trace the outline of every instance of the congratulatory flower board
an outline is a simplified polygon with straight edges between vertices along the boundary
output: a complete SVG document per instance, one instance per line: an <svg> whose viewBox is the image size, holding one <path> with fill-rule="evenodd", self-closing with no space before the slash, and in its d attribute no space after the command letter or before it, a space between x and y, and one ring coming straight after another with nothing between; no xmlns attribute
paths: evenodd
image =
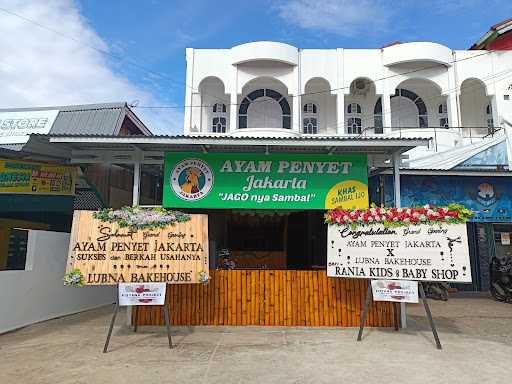
<svg viewBox="0 0 512 384"><path fill-rule="evenodd" d="M448 207L384 208L373 207L366 210L354 210L348 211L340 209L331 210L326 215L326 221L329 225L328 230L328 246L327 275L333 277L348 277L357 278L460 282L471 282L471 272L468 245L466 223L472 212L456 204Z"/></svg>
<svg viewBox="0 0 512 384"><path fill-rule="evenodd" d="M164 189L163 205L167 207L190 208L237 208L260 209L322 209L338 207L361 208L368 206L367 169L367 159L365 155L356 154L339 156L335 155L300 154L226 153L197 153L174 152L165 154Z"/></svg>
<svg viewBox="0 0 512 384"><path fill-rule="evenodd" d="M180 212L157 209L147 209L127 207L116 211L108 210L98 212L86 211L75 211L73 221L66 273L63 283L74 286L89 285L105 285L121 283L162 283L175 284L204 283L208 281L208 215L198 214L187 215Z"/></svg>

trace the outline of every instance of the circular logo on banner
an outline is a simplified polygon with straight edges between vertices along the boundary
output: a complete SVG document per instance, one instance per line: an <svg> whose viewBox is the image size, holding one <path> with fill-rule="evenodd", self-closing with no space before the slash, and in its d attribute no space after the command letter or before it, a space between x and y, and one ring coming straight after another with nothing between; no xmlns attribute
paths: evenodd
<svg viewBox="0 0 512 384"><path fill-rule="evenodd" d="M185 159L176 164L170 175L170 184L173 191L182 199L188 201L194 201L199 200L206 196L212 188L214 179L212 170L207 163L199 159Z"/></svg>

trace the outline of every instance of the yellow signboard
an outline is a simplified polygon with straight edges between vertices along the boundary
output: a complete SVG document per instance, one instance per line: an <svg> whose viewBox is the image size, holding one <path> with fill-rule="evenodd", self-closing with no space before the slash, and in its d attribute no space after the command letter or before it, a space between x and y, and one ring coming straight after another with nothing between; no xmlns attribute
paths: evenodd
<svg viewBox="0 0 512 384"><path fill-rule="evenodd" d="M42 194L53 195L74 195L75 191L75 171L73 167L46 165L46 164L30 162L23 162L15 160L0 160L0 193Z"/></svg>

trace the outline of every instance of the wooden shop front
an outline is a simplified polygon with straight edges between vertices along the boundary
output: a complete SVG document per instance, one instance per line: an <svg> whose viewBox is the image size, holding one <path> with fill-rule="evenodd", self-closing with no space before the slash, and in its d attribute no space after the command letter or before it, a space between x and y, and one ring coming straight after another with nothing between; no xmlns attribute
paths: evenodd
<svg viewBox="0 0 512 384"><path fill-rule="evenodd" d="M208 284L180 285L168 285L166 298L170 311L171 325L228 325L235 326L248 325L271 326L326 326L355 327L359 325L360 313L363 307L368 284L366 280L354 279L328 278L325 270L212 270ZM393 327L392 308L389 302L372 302L366 325L378 327ZM140 325L164 325L163 308L154 306L145 306L140 308L138 320L132 311L133 321Z"/></svg>
<svg viewBox="0 0 512 384"><path fill-rule="evenodd" d="M392 166L397 179L394 196L399 200L399 157L401 153L429 142L424 139L344 137L320 138L246 138L211 136L199 137L179 136L126 138L114 137L52 137L48 140L71 150L71 161L76 164L121 163L132 164L134 172L133 205L139 205L139 191L143 188L141 174L143 167L159 168L161 173L161 207L208 215L209 281L205 284L168 284L166 297L172 325L341 326L358 326L369 281L358 279L329 278L326 272L327 227L322 216L326 209L345 204L355 207L368 207L367 173ZM390 327L394 325L392 305L386 302L371 302L366 326ZM135 311L131 310L131 321L140 325L164 325L162 307L142 306L135 319Z"/></svg>

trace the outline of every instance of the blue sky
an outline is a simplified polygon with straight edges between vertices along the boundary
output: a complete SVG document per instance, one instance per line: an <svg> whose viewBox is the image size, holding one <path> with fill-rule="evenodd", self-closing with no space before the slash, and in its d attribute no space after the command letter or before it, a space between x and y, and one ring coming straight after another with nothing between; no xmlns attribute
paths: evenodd
<svg viewBox="0 0 512 384"><path fill-rule="evenodd" d="M184 53L185 47L206 48L228 48L241 43L257 40L275 40L306 48L376 48L393 41L433 41L458 49L467 48L494 24L512 13L512 1L438 1L380 1L370 0L348 1L319 1L317 6L310 6L311 1L144 1L128 0L121 6L116 2L80 1L81 11L90 24L110 46L123 52L164 76L155 86L163 99L179 105L183 104L185 67ZM124 68L125 73L132 81L153 83L155 79L137 68Z"/></svg>
<svg viewBox="0 0 512 384"><path fill-rule="evenodd" d="M394 41L434 41L456 49L466 49L489 29L491 25L512 16L512 0L444 0L418 1L340 0L306 1L302 0L220 1L162 1L38 0L32 1L0 0L0 7L40 23L61 33L57 35L10 14L0 12L0 22L4 31L5 41L0 35L0 48L14 57L28 55L26 46L53 53L53 61L47 61L48 70L44 70L45 62L38 59L37 67L14 68L0 64L0 79L11 86L11 96L0 96L0 103L6 106L14 106L36 104L54 105L70 103L124 100L131 102L138 99L140 105L173 105L178 107L172 110L148 111L137 110L157 133L175 133L180 131L185 85L185 48L228 48L241 43L258 40L276 40L304 48L377 48ZM29 81L31 72L38 79L47 76L47 82L58 84L59 93L49 89L34 89L34 81L30 82L31 92L21 93L22 83ZM59 68L72 68L78 82L63 76L62 71L54 71L55 65ZM99 47L101 51L94 51L90 46Z"/></svg>

